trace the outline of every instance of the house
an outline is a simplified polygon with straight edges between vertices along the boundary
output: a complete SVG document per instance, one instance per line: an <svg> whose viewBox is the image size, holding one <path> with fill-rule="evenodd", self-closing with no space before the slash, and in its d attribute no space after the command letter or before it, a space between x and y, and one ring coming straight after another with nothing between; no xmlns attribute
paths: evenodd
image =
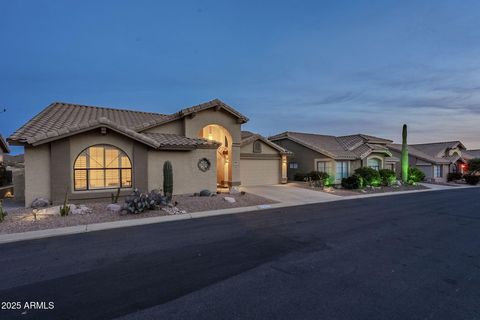
<svg viewBox="0 0 480 320"><path fill-rule="evenodd" d="M4 154L8 154L10 151L10 149L7 143L3 137L4 136L0 135L0 163L3 163L4 159Z"/></svg>
<svg viewBox="0 0 480 320"><path fill-rule="evenodd" d="M446 182L447 180L448 173L455 172L463 173L466 169L467 164L471 156L465 152L466 150L465 146L459 141L451 141L449 142L443 142L419 144L412 144L408 146L409 158L409 165L412 167L416 167L422 171L425 175L425 180L435 182ZM398 144L391 144L388 146L394 157L401 157L401 153L402 145Z"/></svg>
<svg viewBox="0 0 480 320"><path fill-rule="evenodd" d="M394 169L399 159L392 156L387 146L393 141L363 134L359 134L344 136L335 136L296 132L284 132L268 138L272 141L293 153L292 157L288 157L288 180L294 180L296 174L304 174L313 171L318 171L325 172L335 179L336 184L340 183L342 178L345 178L351 175L355 169L366 166L371 167L377 170L385 168Z"/></svg>
<svg viewBox="0 0 480 320"><path fill-rule="evenodd" d="M466 154L467 153L471 158L478 158L476 159L480 158L480 149L473 149L471 150L467 150Z"/></svg>
<svg viewBox="0 0 480 320"><path fill-rule="evenodd" d="M231 186L285 182L287 151L256 134L249 139L242 139L241 126L250 119L217 99L170 114L146 112L56 102L51 104L10 136L7 140L13 145L24 146L25 184L25 201L28 206L36 198L45 198L54 203L61 203L66 195L74 201L110 198L112 191L121 188L121 196L129 194L134 187L144 191L163 188L163 164L168 160L173 164L174 194L185 194L197 192L203 189L216 190L217 186ZM263 170L274 163L275 170ZM242 166L247 167L242 173Z"/></svg>

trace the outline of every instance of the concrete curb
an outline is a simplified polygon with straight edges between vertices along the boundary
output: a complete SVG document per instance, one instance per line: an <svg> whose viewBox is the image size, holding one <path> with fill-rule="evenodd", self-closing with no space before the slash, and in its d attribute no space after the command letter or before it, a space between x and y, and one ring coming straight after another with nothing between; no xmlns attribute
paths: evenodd
<svg viewBox="0 0 480 320"><path fill-rule="evenodd" d="M353 200L366 198L390 196L415 193L454 190L468 188L472 188L469 186L459 186L457 187L434 188L430 189L405 191L358 195L350 196L338 196L338 199L327 199L316 201L279 203L262 206L254 206L224 209L189 213L185 214L164 216L115 221L58 228L0 235L0 244L21 241L38 239L59 236L113 229L167 222L201 218L222 215L259 211L270 209L312 204Z"/></svg>

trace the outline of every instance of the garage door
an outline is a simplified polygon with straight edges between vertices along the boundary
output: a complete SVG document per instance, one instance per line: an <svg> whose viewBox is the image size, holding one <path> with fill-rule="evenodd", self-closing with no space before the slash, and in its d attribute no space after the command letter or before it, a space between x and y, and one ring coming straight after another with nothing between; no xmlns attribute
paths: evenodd
<svg viewBox="0 0 480 320"><path fill-rule="evenodd" d="M240 172L241 182L242 186L247 186L279 184L281 179L280 160L264 160L242 159L240 163L241 165Z"/></svg>

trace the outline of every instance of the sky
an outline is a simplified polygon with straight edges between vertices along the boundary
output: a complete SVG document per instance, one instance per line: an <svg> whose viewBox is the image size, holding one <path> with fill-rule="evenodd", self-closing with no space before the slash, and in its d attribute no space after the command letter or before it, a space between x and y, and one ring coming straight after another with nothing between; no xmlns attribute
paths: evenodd
<svg viewBox="0 0 480 320"><path fill-rule="evenodd" d="M99 1L0 0L0 109L7 108L6 112L0 114L0 133L6 137L52 102L56 101L166 113L173 113L182 108L219 98L251 119L243 128L268 136L288 130L334 135L364 133L400 141L402 124L409 124L409 143L460 140L469 148L480 148L480 1L407 1L372 0L292 1Z"/></svg>

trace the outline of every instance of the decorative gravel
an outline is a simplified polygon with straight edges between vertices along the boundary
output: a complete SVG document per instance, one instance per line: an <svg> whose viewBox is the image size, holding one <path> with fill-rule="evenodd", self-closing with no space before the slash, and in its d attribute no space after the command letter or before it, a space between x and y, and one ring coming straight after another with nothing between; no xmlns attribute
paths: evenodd
<svg viewBox="0 0 480 320"><path fill-rule="evenodd" d="M341 196L349 196L363 194L369 194L393 192L417 190L430 189L427 187L419 184L415 185L388 186L384 186L369 188L354 190L345 189L341 188L334 188L332 187L323 189L321 188L315 188L311 187L305 182L295 182L294 185L298 187L316 191L329 193L334 195Z"/></svg>
<svg viewBox="0 0 480 320"><path fill-rule="evenodd" d="M37 215L37 221L34 220L33 210L29 208L17 208L5 209L8 213L3 222L0 222L0 234L14 233L64 227L114 221L143 218L168 215L168 213L162 210L154 210L135 215L114 213L107 211L106 206L110 203L102 202L94 202L92 203L81 203L92 209L93 213L82 215L71 215L64 217L57 215ZM187 213L221 209L242 207L276 203L275 201L251 194L250 193L233 195L227 194L217 194L211 197L200 197L188 195L182 195L174 196L172 201L179 210L185 210ZM222 199L226 196L235 198L236 203L230 203Z"/></svg>

